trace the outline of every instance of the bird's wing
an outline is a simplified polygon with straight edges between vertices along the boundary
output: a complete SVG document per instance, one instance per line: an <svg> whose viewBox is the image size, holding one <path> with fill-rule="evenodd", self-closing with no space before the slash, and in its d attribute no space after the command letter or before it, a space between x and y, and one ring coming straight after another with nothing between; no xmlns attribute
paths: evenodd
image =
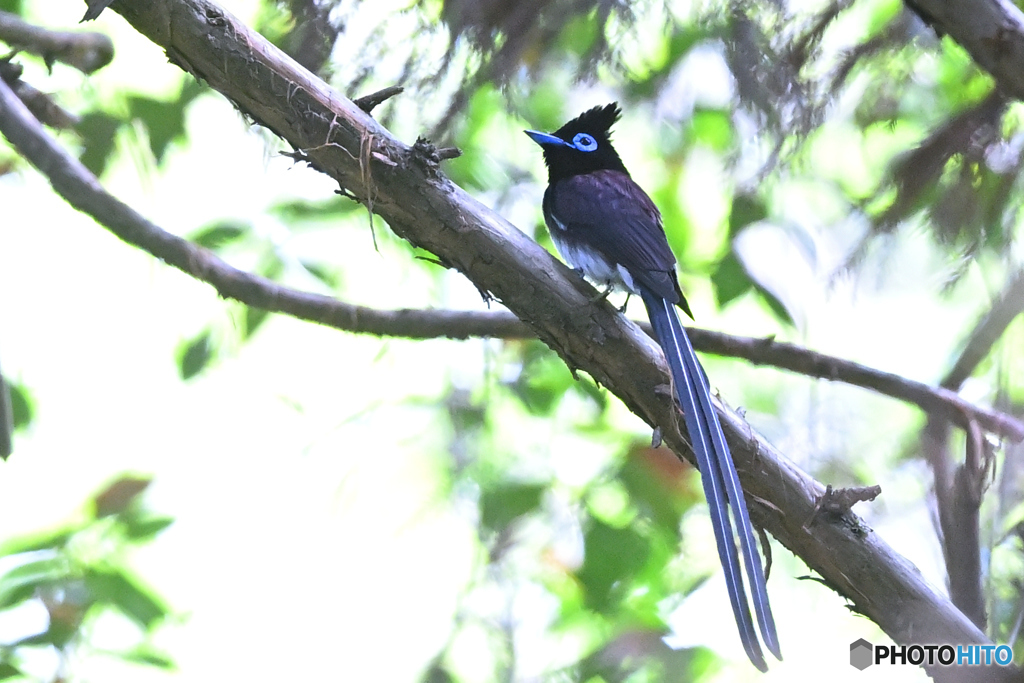
<svg viewBox="0 0 1024 683"><path fill-rule="evenodd" d="M548 208L557 219L564 231L563 238L573 243L583 243L599 251L609 262L624 266L636 281L672 303L684 302L675 274L676 261L665 236L659 211L645 192L627 175L617 171L604 170L562 179L553 186Z"/></svg>

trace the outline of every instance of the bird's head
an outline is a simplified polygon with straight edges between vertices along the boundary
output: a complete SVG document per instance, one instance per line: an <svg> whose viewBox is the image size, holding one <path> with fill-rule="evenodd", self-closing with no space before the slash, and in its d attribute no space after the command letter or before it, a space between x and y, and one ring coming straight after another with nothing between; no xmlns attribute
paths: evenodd
<svg viewBox="0 0 1024 683"><path fill-rule="evenodd" d="M573 119L551 134L530 130L525 131L527 135L542 147L545 163L549 171L549 182L553 183L560 179L602 170L613 170L629 174L610 141L611 127L620 118L620 110L616 102L590 109Z"/></svg>

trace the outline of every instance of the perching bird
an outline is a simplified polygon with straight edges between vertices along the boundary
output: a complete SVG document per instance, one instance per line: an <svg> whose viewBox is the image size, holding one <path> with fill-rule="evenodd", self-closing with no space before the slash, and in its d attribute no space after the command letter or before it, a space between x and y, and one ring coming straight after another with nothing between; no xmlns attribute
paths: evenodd
<svg viewBox="0 0 1024 683"><path fill-rule="evenodd" d="M699 468L734 615L747 656L760 671L768 670L751 617L735 537L739 538L755 613L765 647L781 661L780 649L768 598L764 576L740 483L711 398L707 379L674 307L678 306L692 317L676 276L676 260L668 244L659 210L630 175L610 142L610 130L621 114L616 103L588 110L552 134L525 131L542 149L550 180L543 198L543 212L552 240L568 263L601 286L620 286L642 298L657 339L663 349Z"/></svg>

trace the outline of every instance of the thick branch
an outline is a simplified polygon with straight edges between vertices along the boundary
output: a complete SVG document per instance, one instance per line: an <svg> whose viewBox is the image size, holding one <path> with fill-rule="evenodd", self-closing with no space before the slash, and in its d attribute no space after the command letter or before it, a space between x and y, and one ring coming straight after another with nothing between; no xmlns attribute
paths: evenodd
<svg viewBox="0 0 1024 683"><path fill-rule="evenodd" d="M610 306L589 306L591 288L527 237L453 185L415 151L395 139L361 111L222 10L204 0L133 2L117 0L111 5L143 33L165 48L172 60L202 78L254 118L306 153L309 161L375 209L399 235L437 255L442 262L463 272L477 287L501 300L571 365L586 370L651 425L660 425L666 441L677 452L692 456L680 432L674 403L656 388L669 382L663 359L654 343ZM720 413L751 504L752 516L817 571L858 610L872 618L898 642L982 643L986 636L921 578L917 570L850 514L837 521L821 519L805 528L823 487L793 465L730 411ZM991 679L1005 670L957 670L957 680Z"/></svg>

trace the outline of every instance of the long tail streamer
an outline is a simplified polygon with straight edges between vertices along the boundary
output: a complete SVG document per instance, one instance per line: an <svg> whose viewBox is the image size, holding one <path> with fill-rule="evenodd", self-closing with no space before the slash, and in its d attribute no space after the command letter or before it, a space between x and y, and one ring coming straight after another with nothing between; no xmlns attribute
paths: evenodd
<svg viewBox="0 0 1024 683"><path fill-rule="evenodd" d="M747 598L729 511L733 512L735 533L739 538L756 617L765 646L778 659L782 659L775 625L770 606L762 567L740 482L717 415L712 403L708 381L673 304L648 290L640 289L653 329L666 357L700 471L721 563L724 570L730 601L745 651L753 664L761 671L768 671L753 623Z"/></svg>

